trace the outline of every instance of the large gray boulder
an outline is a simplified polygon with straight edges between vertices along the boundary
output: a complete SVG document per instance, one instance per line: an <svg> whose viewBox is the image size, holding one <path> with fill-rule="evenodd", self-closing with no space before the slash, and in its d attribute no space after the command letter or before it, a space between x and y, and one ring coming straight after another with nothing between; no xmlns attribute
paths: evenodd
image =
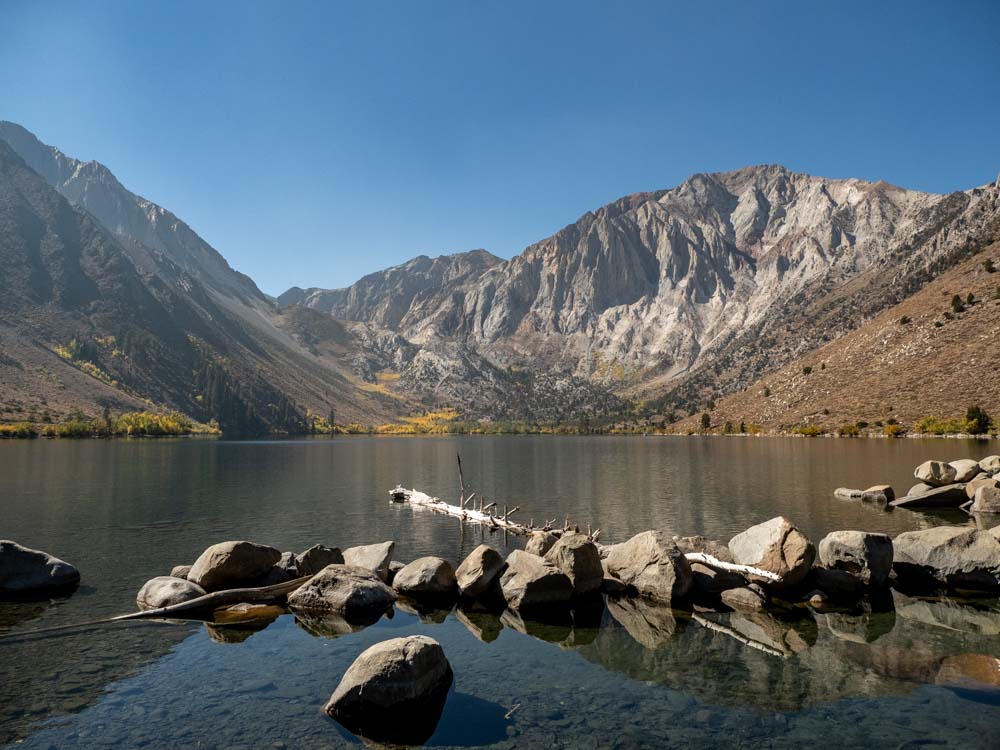
<svg viewBox="0 0 1000 750"><path fill-rule="evenodd" d="M142 610L156 609L181 603L203 596L207 593L203 588L189 581L174 576L158 576L146 582L140 589L136 598L137 607Z"/></svg>
<svg viewBox="0 0 1000 750"><path fill-rule="evenodd" d="M927 508L956 508L967 502L967 498L964 484L952 484L938 487L929 487L929 485L919 485L911 489L907 496L897 499L891 503L891 507L902 507L914 509Z"/></svg>
<svg viewBox="0 0 1000 750"><path fill-rule="evenodd" d="M395 592L383 583L380 577L369 569L336 564L326 567L288 597L288 606L296 611L337 613L349 621L356 619L369 619L372 615L386 611L396 599Z"/></svg>
<svg viewBox="0 0 1000 750"><path fill-rule="evenodd" d="M530 534L525 546L525 551L538 556L544 556L559 538L556 534L548 531L535 531Z"/></svg>
<svg viewBox="0 0 1000 750"><path fill-rule="evenodd" d="M74 587L80 582L80 573L74 566L45 552L28 548L9 540L0 540L0 592L23 593Z"/></svg>
<svg viewBox="0 0 1000 750"><path fill-rule="evenodd" d="M979 466L983 472L992 475L1000 474L1000 455L993 455L984 458L979 461Z"/></svg>
<svg viewBox="0 0 1000 750"><path fill-rule="evenodd" d="M902 533L894 539L894 568L900 579L912 584L942 589L993 590L1000 589L1000 541L990 532L968 527L942 527Z"/></svg>
<svg viewBox="0 0 1000 750"><path fill-rule="evenodd" d="M188 574L187 579L208 591L214 591L254 584L255 580L267 573L281 558L281 552L275 548L246 541L227 541L210 546L198 557Z"/></svg>
<svg viewBox="0 0 1000 750"><path fill-rule="evenodd" d="M707 554L724 562L733 562L732 556L727 544L720 541L712 540L700 535L682 537L674 536L673 540L684 555L691 553L700 553Z"/></svg>
<svg viewBox="0 0 1000 750"><path fill-rule="evenodd" d="M361 653L346 672L324 708L326 713L352 732L374 742L395 745L422 745L434 732L453 679L453 672L439 643L426 636L414 635L380 642Z"/></svg>
<svg viewBox="0 0 1000 750"><path fill-rule="evenodd" d="M545 555L545 560L554 565L572 581L574 595L581 596L600 590L604 575L604 571L598 548L586 535L579 533L566 533L561 536Z"/></svg>
<svg viewBox="0 0 1000 750"><path fill-rule="evenodd" d="M303 551L296 556L296 568L299 576L314 575L329 565L334 564L341 564L345 562L343 554L339 548L332 548L317 544L307 550Z"/></svg>
<svg viewBox="0 0 1000 750"><path fill-rule="evenodd" d="M887 535L860 531L833 531L820 541L818 550L820 563L829 568L843 570L859 578L863 583L878 587L884 586L887 582L893 564L893 549L892 540Z"/></svg>
<svg viewBox="0 0 1000 750"><path fill-rule="evenodd" d="M555 566L536 555L520 550L516 550L507 557L507 567L500 579L500 583L504 598L511 609L518 609L564 603L572 597L573 585L569 578Z"/></svg>
<svg viewBox="0 0 1000 750"><path fill-rule="evenodd" d="M967 459L960 459L950 463L951 467L955 469L956 474L954 482L958 483L965 483L975 478L982 471L978 461Z"/></svg>
<svg viewBox="0 0 1000 750"><path fill-rule="evenodd" d="M434 556L427 556L416 559L407 564L395 574L392 586L398 593L412 598L431 597L440 598L454 596L457 591L457 583L455 571L450 563L442 558Z"/></svg>
<svg viewBox="0 0 1000 750"><path fill-rule="evenodd" d="M364 568L375 572L383 582L387 579L389 565L391 561L395 544L391 541L348 548L343 551L343 559L345 565Z"/></svg>
<svg viewBox="0 0 1000 750"><path fill-rule="evenodd" d="M485 544L481 544L467 556L460 565L456 572L457 584L462 595L471 598L475 598L487 593L502 572L506 564L501 554L495 549Z"/></svg>
<svg viewBox="0 0 1000 750"><path fill-rule="evenodd" d="M929 460L918 466L914 472L914 477L920 481L933 487L939 487L956 483L957 472L954 466L948 463L939 461Z"/></svg>
<svg viewBox="0 0 1000 750"><path fill-rule="evenodd" d="M976 492L970 509L972 512L993 513L1000 513L1000 486L992 485L985 485L979 487Z"/></svg>
<svg viewBox="0 0 1000 750"><path fill-rule="evenodd" d="M172 568L170 572L170 576L186 580L189 573L192 567L191 565L177 565Z"/></svg>
<svg viewBox="0 0 1000 750"><path fill-rule="evenodd" d="M278 562L266 573L255 582L255 586L269 586L287 582L296 578L300 577L295 554L291 552L283 552Z"/></svg>
<svg viewBox="0 0 1000 750"><path fill-rule="evenodd" d="M627 541L613 546L605 559L605 567L611 575L637 590L640 595L666 603L685 596L692 587L692 569L677 544L665 531L647 531L636 535Z"/></svg>
<svg viewBox="0 0 1000 750"><path fill-rule="evenodd" d="M810 540L785 518L780 516L752 527L732 538L729 543L734 562L759 568L781 576L781 582L776 584L764 578L761 582L780 587L793 586L804 578L813 564L816 552Z"/></svg>
<svg viewBox="0 0 1000 750"><path fill-rule="evenodd" d="M980 487L1000 487L1000 479L982 475L969 482L965 486L965 493L968 499L974 500L976 492Z"/></svg>
<svg viewBox="0 0 1000 750"><path fill-rule="evenodd" d="M767 599L765 594L757 587L753 588L747 587L739 587L723 591L720 596L722 603L735 610L746 611L756 611L763 610L767 604Z"/></svg>

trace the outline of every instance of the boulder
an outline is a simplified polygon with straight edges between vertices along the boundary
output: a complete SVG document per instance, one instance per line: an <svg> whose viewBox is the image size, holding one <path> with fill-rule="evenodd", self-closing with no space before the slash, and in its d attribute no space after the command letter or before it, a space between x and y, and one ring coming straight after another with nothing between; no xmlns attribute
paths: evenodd
<svg viewBox="0 0 1000 750"><path fill-rule="evenodd" d="M892 568L893 558L893 548L891 539L887 535L857 531L833 531L821 540L818 549L820 563L825 567L842 570L856 576L864 583L879 587L886 585Z"/></svg>
<svg viewBox="0 0 1000 750"><path fill-rule="evenodd" d="M534 554L515 549L507 558L507 568L501 577L500 583L504 598L510 608L517 609L568 602L573 592L573 584L565 574L552 564Z"/></svg>
<svg viewBox="0 0 1000 750"><path fill-rule="evenodd" d="M967 459L962 459L950 462L950 465L955 470L956 474L954 482L959 483L967 482L975 478L982 471L978 461Z"/></svg>
<svg viewBox="0 0 1000 750"><path fill-rule="evenodd" d="M932 490L935 488L928 484L922 483L918 483L910 488L906 494L906 496L911 496L923 494Z"/></svg>
<svg viewBox="0 0 1000 750"><path fill-rule="evenodd" d="M971 509L971 512L993 513L1000 513L1000 486L995 485L993 486L980 486L976 491Z"/></svg>
<svg viewBox="0 0 1000 750"><path fill-rule="evenodd" d="M391 586L397 573L404 568L406 564L401 561L393 560L389 564L385 582Z"/></svg>
<svg viewBox="0 0 1000 750"><path fill-rule="evenodd" d="M566 575L573 585L573 593L578 597L600 590L604 574L601 558L597 547L586 535L579 533L565 533L547 552L544 559L552 564Z"/></svg>
<svg viewBox="0 0 1000 750"><path fill-rule="evenodd" d="M692 573L691 568L680 548L665 531L647 531L636 535L627 541L613 547L605 560L606 569L611 575L637 590L640 595L667 603L686 595L692 587Z"/></svg>
<svg viewBox="0 0 1000 750"><path fill-rule="evenodd" d="M1000 588L1000 541L990 532L979 531L973 527L941 527L902 533L894 539L894 569L901 580L907 583L933 588L980 590L992 591Z"/></svg>
<svg viewBox="0 0 1000 750"><path fill-rule="evenodd" d="M1000 455L993 455L984 458L979 461L980 469L985 473L992 475L1000 474Z"/></svg>
<svg viewBox="0 0 1000 750"><path fill-rule="evenodd" d="M915 478L926 484L937 487L954 484L956 482L957 472L954 466L948 463L939 461L929 460L917 467L914 472Z"/></svg>
<svg viewBox="0 0 1000 750"><path fill-rule="evenodd" d="M189 581L173 576L158 576L146 582L140 589L136 598L137 607L142 610L156 609L185 602L203 596L207 593L203 588Z"/></svg>
<svg viewBox="0 0 1000 750"><path fill-rule="evenodd" d="M330 564L344 564L344 557L340 549L317 544L298 554L295 559L298 576L314 575Z"/></svg>
<svg viewBox="0 0 1000 750"><path fill-rule="evenodd" d="M485 544L481 544L468 555L456 571L456 576L459 589L462 595L471 598L475 598L487 593L491 588L503 570L506 564L501 554L494 548Z"/></svg>
<svg viewBox="0 0 1000 750"><path fill-rule="evenodd" d="M870 487L863 491L861 500L869 501L890 503L895 500L895 492L891 485L885 484L878 484Z"/></svg>
<svg viewBox="0 0 1000 750"><path fill-rule="evenodd" d="M173 567L170 572L170 576L186 580L189 573L192 567L191 565L179 565Z"/></svg>
<svg viewBox="0 0 1000 750"><path fill-rule="evenodd" d="M855 602L865 595L865 583L854 574L843 569L818 566L811 569L804 582L804 587L813 592L819 591L828 600L833 600L839 602Z"/></svg>
<svg viewBox="0 0 1000 750"><path fill-rule="evenodd" d="M673 540L684 555L691 553L700 553L707 554L725 562L734 562L728 546L724 543L719 541L711 540L701 535L682 537L674 536Z"/></svg>
<svg viewBox="0 0 1000 750"><path fill-rule="evenodd" d="M271 569L254 583L258 586L268 586L286 582L294 579L300 576L297 566L296 556L290 552L284 552L279 560Z"/></svg>
<svg viewBox="0 0 1000 750"><path fill-rule="evenodd" d="M198 557L188 574L187 579L208 591L212 591L249 585L269 571L281 558L281 552L275 548L246 541L227 541L210 546Z"/></svg>
<svg viewBox="0 0 1000 750"><path fill-rule="evenodd" d="M80 573L74 566L45 552L28 548L9 540L0 540L0 592L18 593L69 588L77 585L80 580Z"/></svg>
<svg viewBox="0 0 1000 750"><path fill-rule="evenodd" d="M375 614L380 614L389 608L396 599L395 592L383 583L378 575L369 569L335 564L326 567L288 597L288 604L291 609L312 612L334 612L348 620L365 619Z"/></svg>
<svg viewBox="0 0 1000 750"><path fill-rule="evenodd" d="M939 486L914 493L913 490L906 496L893 501L889 506L894 507L902 507L914 509L927 508L958 508L968 500L965 491L965 485L958 484Z"/></svg>
<svg viewBox="0 0 1000 750"><path fill-rule="evenodd" d="M541 557L545 555L557 541L559 537L552 532L544 531L535 531L530 534L525 546L525 551Z"/></svg>
<svg viewBox="0 0 1000 750"><path fill-rule="evenodd" d="M453 680L453 672L440 644L426 636L416 635L382 641L362 652L347 670L323 710L350 731L374 742L396 745L416 745L425 743L434 732Z"/></svg>
<svg viewBox="0 0 1000 750"><path fill-rule="evenodd" d="M394 549L394 542L386 540L386 542L349 548L343 551L343 564L350 566L368 569L375 572L383 582L388 578L388 570Z"/></svg>
<svg viewBox="0 0 1000 750"><path fill-rule="evenodd" d="M813 543L788 520L780 516L750 528L732 538L728 544L735 563L761 568L782 577L781 583L764 582L774 586L785 587L795 585L805 577L813 563L816 554Z"/></svg>
<svg viewBox="0 0 1000 750"><path fill-rule="evenodd" d="M407 564L395 574L392 586L398 593L412 598L429 597L452 597L457 591L457 583L455 571L450 563L442 558L433 556L425 556L417 559Z"/></svg>
<svg viewBox="0 0 1000 750"><path fill-rule="evenodd" d="M727 590L746 586L747 580L740 574L735 572L720 570L699 562L690 562L694 587L698 590L710 594L716 594Z"/></svg>
<svg viewBox="0 0 1000 750"><path fill-rule="evenodd" d="M759 590L746 587L734 588L723 591L720 597L723 604L735 610L752 611L762 610L766 607L767 599Z"/></svg>
<svg viewBox="0 0 1000 750"><path fill-rule="evenodd" d="M974 500L976 492L979 488L984 486L989 487L1000 487L1000 479L983 475L969 482L965 486L965 493L968 499Z"/></svg>

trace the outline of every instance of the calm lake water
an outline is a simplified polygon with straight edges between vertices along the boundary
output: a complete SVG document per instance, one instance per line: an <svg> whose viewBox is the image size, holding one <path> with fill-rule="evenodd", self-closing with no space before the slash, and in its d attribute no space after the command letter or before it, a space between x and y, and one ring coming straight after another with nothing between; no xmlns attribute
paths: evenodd
<svg viewBox="0 0 1000 750"><path fill-rule="evenodd" d="M362 650L384 638L423 633L442 643L456 678L431 746L560 747L824 747L1000 747L1000 694L980 684L996 680L1000 650L1000 609L995 602L920 601L897 596L879 612L855 616L803 612L798 618L712 614L712 620L783 655L749 648L728 633L703 626L704 614L613 602L547 625L481 613L404 611L356 633L316 635L286 613L258 632L184 624L146 623L101 627L44 637L0 639L0 746L25 748L126 747L163 748L328 748L360 742L320 712L345 669ZM900 510L891 513L831 496L834 489L890 482L902 495L913 482L912 467L929 458L951 459L1000 453L997 443L932 440L882 440L498 436L494 437L370 438L288 441L11 441L0 443L0 536L51 552L79 566L84 583L73 596L41 603L0 603L0 633L92 620L133 610L135 593L145 580L195 559L206 546L226 539L249 539L296 552L318 543L341 547L394 539L397 560L437 553L457 563L485 538L502 549L522 542L462 526L457 520L389 503L388 491L398 483L450 499L459 495L455 455L461 452L468 488L521 508L524 519L564 518L603 529L602 542L617 542L651 527L727 540L738 531L782 513L816 541L831 530L856 528L893 534L942 523L970 523L965 515L936 517Z"/></svg>

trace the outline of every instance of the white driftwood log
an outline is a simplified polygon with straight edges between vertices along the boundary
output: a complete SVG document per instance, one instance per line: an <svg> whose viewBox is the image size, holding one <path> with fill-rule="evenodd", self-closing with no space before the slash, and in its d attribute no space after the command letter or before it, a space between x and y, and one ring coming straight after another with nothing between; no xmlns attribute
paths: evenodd
<svg viewBox="0 0 1000 750"><path fill-rule="evenodd" d="M726 562L705 553L694 552L685 554L685 558L690 562L697 562L719 570L735 572L748 576L754 576L777 582L781 581L782 577L770 571L747 565Z"/></svg>

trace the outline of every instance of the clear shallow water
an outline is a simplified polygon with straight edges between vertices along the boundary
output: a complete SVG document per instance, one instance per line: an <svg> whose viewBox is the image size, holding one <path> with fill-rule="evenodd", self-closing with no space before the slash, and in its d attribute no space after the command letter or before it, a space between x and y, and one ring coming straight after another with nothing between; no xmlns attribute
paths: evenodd
<svg viewBox="0 0 1000 750"><path fill-rule="evenodd" d="M344 670L364 648L387 637L422 632L441 642L455 670L455 685L430 746L696 746L792 747L834 736L843 747L932 742L958 747L996 747L1000 742L1000 696L966 681L970 676L988 679L1000 653L1000 617L995 602L973 606L896 598L886 612L858 617L805 613L794 619L711 615L715 622L784 654L763 653L702 625L689 613L616 603L547 626L483 614L452 612L420 617L402 610L368 629L334 638L314 636L286 614L258 633L211 630L202 625L138 624L31 640L0 641L0 741L23 747L332 747L358 742L319 712ZM27 630L130 611L140 584L223 539L247 538L296 551L318 543L341 546L395 539L399 560L434 553L459 561L484 535L439 515L389 504L387 490L399 483L445 497L457 497L456 452L461 452L469 488L524 509L525 518L562 518L603 528L603 540L614 543L649 527L726 539L750 525L784 513L817 542L826 532L847 527L896 533L946 521L965 523L965 515L941 518L904 511L888 512L831 497L833 488L891 482L901 494L912 484L911 469L926 458L980 457L997 451L996 444L970 442L705 438L442 437L253 442L192 441L41 441L0 443L0 535L74 561L85 580L74 596L52 602L0 605L0 630ZM493 535L491 544L517 546L520 540Z"/></svg>

